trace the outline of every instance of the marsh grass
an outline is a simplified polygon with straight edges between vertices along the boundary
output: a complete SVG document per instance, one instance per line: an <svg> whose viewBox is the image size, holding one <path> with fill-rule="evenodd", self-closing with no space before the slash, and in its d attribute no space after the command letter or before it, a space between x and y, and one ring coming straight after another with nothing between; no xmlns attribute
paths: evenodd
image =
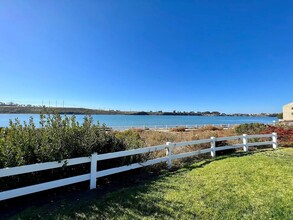
<svg viewBox="0 0 293 220"><path fill-rule="evenodd" d="M164 144L167 142L179 142L196 140L209 138L213 136L216 137L221 137L237 135L236 134L234 129L223 129L209 130L205 129L201 130L202 129L195 129L197 130L192 130L183 132L171 131L168 132L151 130L141 130L139 133L140 136L144 141L147 146L153 146L157 145Z"/></svg>

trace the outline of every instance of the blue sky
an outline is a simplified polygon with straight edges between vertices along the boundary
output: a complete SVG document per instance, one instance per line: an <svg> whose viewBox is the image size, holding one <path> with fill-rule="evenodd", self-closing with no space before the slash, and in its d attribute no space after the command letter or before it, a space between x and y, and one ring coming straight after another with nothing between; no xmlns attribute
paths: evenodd
<svg viewBox="0 0 293 220"><path fill-rule="evenodd" d="M0 5L0 101L38 104L51 102L61 104L63 100L66 106L78 106L94 108L130 110L198 111L213 110L229 113L241 112L245 113L280 112L283 104L293 101L293 1L249 1L245 0L229 1L119 0L114 1L108 0L99 1L73 0L33 0L1 0Z"/></svg>

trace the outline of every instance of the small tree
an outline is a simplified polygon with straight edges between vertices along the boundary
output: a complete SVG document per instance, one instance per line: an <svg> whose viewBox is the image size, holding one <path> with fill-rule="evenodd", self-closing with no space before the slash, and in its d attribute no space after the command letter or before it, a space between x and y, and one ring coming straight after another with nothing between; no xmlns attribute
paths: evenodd
<svg viewBox="0 0 293 220"><path fill-rule="evenodd" d="M283 119L283 113L279 113L277 116L278 119Z"/></svg>

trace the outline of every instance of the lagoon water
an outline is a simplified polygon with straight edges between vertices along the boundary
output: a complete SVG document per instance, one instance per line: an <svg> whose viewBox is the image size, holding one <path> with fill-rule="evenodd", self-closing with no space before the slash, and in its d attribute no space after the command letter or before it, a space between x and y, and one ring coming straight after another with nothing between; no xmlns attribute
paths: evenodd
<svg viewBox="0 0 293 220"><path fill-rule="evenodd" d="M115 129L122 129L132 127L145 127L154 128L175 127L180 125L189 127L207 125L207 124L218 125L231 125L247 123L273 123L273 121L278 121L278 119L274 117L255 117L233 116L159 116L151 115L153 116L143 115L92 115L95 122L99 121L101 124L105 123L106 125L114 128ZM5 127L9 126L9 120L17 118L22 122L24 121L28 122L30 117L33 117L36 125L38 124L39 120L39 115L35 114L0 114L0 127ZM82 123L84 115L75 115L78 122Z"/></svg>

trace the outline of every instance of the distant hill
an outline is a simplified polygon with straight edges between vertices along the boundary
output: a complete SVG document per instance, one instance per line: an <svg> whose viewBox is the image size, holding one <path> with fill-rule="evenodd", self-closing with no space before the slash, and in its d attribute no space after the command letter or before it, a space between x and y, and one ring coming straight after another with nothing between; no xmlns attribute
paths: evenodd
<svg viewBox="0 0 293 220"><path fill-rule="evenodd" d="M59 107L52 107L48 108L33 106L0 106L0 113L5 114L38 114L46 112L50 113L69 114L92 114L90 115L99 114L109 114L113 115L122 114L132 114L136 112L132 112L113 110L97 110L93 109L81 108L63 107L65 108Z"/></svg>
<svg viewBox="0 0 293 220"><path fill-rule="evenodd" d="M4 105L3 102L0 106L0 114L33 114L48 113L71 114L97 115L101 114L110 115L159 115L166 116L170 115L175 116L253 116L276 117L278 114L269 114L265 113L257 114L242 114L238 113L234 114L227 114L213 111L213 112L206 111L204 112L188 112L182 111L184 112L176 111L171 112L155 111L151 111L147 112L143 111L130 111L110 110L90 109L86 108L62 107L46 107L27 105L16 105L18 104L10 105Z"/></svg>

